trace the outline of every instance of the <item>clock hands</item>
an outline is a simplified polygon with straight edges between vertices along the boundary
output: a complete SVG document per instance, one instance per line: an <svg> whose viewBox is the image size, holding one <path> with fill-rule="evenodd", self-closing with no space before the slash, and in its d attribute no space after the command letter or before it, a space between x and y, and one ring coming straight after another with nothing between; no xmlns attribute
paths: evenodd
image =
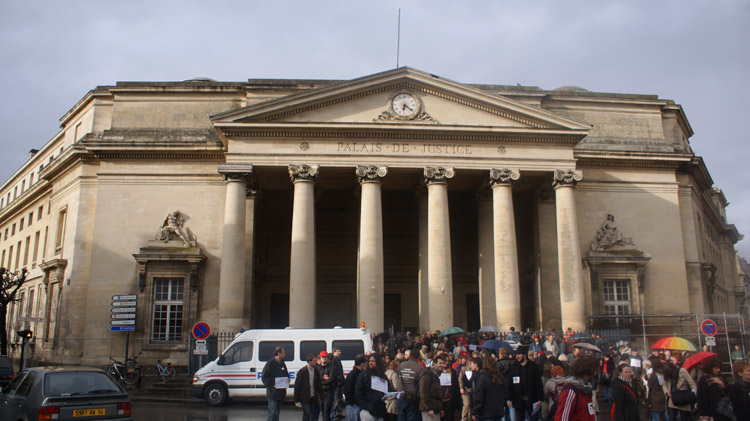
<svg viewBox="0 0 750 421"><path fill-rule="evenodd" d="M402 106L402 110L404 110L409 109L407 110L412 111L414 110L405 103L403 103Z"/></svg>

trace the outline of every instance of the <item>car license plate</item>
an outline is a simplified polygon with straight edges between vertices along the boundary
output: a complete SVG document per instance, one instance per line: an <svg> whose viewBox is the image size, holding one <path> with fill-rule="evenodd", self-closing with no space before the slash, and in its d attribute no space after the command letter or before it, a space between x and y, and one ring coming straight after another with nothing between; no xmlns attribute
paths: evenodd
<svg viewBox="0 0 750 421"><path fill-rule="evenodd" d="M98 408L94 409L85 409L73 410L72 413L73 417L99 416L105 415L105 411L106 412L104 408Z"/></svg>

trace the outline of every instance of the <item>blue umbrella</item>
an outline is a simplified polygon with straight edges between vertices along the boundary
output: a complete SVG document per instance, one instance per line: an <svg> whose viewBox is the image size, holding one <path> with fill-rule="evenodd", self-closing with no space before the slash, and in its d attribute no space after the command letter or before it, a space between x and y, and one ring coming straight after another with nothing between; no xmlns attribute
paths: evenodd
<svg viewBox="0 0 750 421"><path fill-rule="evenodd" d="M511 345L504 341L501 341L496 339L492 339L484 342L479 348L488 349L496 352L501 348L506 348L510 353L514 353L512 348Z"/></svg>

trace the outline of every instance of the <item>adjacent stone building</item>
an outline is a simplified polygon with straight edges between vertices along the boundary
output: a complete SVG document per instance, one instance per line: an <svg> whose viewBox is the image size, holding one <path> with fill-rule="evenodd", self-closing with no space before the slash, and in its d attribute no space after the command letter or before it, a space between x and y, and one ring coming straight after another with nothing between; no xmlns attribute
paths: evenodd
<svg viewBox="0 0 750 421"><path fill-rule="evenodd" d="M359 326L362 321L374 331L443 329L455 325L474 330L483 325L540 329L590 329L595 315L739 312L744 296L733 245L742 237L725 218L726 199L714 185L703 161L689 148L692 131L681 106L653 95L595 93L572 86L549 91L533 87L462 84L407 67L346 81L252 79L242 83L198 79L179 82L123 82L90 90L61 120L63 129L2 185L0 192L0 264L13 270L28 268L31 279L8 314L11 330L29 327L36 333L32 349L38 361L102 364L124 347L125 334L110 328L133 329L131 347L152 357L170 354L178 363L187 357L190 328L201 319L216 331L236 331L242 328Z"/></svg>

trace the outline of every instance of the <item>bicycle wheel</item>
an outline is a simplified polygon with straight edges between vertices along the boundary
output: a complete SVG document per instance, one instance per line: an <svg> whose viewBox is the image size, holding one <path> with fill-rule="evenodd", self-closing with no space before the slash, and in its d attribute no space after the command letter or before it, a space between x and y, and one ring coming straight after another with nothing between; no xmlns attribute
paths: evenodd
<svg viewBox="0 0 750 421"><path fill-rule="evenodd" d="M156 366L147 366L143 371L143 377L149 379L155 379L158 375L159 374L158 370Z"/></svg>
<svg viewBox="0 0 750 421"><path fill-rule="evenodd" d="M131 373L126 373L123 377L123 382L129 385L132 385L137 383L140 377L140 375L139 370L135 370Z"/></svg>
<svg viewBox="0 0 750 421"><path fill-rule="evenodd" d="M174 378L176 375L176 370L172 367L170 367L168 371L168 375L170 378Z"/></svg>

